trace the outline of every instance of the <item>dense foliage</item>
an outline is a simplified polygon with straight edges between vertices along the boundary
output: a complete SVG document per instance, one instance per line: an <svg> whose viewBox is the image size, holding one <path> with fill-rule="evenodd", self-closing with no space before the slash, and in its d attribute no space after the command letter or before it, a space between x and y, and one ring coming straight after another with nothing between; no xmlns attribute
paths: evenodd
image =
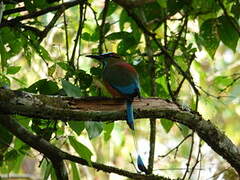
<svg viewBox="0 0 240 180"><path fill-rule="evenodd" d="M0 56L1 60L0 79L0 86L5 88L18 89L33 93L48 95L63 95L72 97L95 96L108 96L100 80L102 66L85 56L89 54L100 54L104 52L115 52L123 56L129 63L134 65L140 75L141 87L141 93L143 97L157 97L173 101L185 107L201 113L203 117L212 121L219 127L238 145L240 141L239 137L239 107L240 77L239 72L240 2L236 0L138 0L129 1L115 0L111 1L83 0L70 1L46 0L2 0L0 4ZM153 148L150 144L156 144L156 151L150 150L150 172L173 178L181 177L186 178L205 179L214 175L232 179L237 177L234 171L221 159L208 148L195 133L183 125L174 123L166 119L157 120L151 119L151 125L147 119L137 120L137 134L140 144L145 143L146 147L142 152L146 157L144 163L148 164L148 151ZM130 131L124 123L76 122L71 121L66 124L60 121L31 118L16 115L12 117L16 119L27 129L63 149L78 153L79 156L90 162L91 159L104 164L108 163L135 172L129 154L134 149ZM33 173L46 179L50 176L56 179L51 163L13 135L0 125L0 174L17 173ZM71 179L88 179L93 176L101 176L100 179L109 179L114 177L91 169L86 169L71 162L67 164ZM34 170L30 172L24 168L29 162L40 168L41 172ZM214 165L210 169L212 158Z"/></svg>

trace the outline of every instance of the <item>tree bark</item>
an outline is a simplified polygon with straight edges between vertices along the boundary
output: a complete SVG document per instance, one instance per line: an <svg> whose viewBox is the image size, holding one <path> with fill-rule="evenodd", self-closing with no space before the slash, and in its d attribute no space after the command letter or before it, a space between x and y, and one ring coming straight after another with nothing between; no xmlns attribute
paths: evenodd
<svg viewBox="0 0 240 180"><path fill-rule="evenodd" d="M79 121L114 121L122 119L125 119L125 107L123 99L114 99L98 97L77 98L54 96L38 95L20 91L14 91L6 89L0 89L0 112L3 114L15 114L24 115L24 116L66 121L72 120ZM204 120L200 114L188 109L184 109L180 106L174 103L158 98L146 98L142 99L136 99L133 103L136 120L138 118L165 118L185 125L196 132L199 136L202 139L217 153L229 162L234 169L239 173L240 171L240 151L225 134L218 129L210 120Z"/></svg>

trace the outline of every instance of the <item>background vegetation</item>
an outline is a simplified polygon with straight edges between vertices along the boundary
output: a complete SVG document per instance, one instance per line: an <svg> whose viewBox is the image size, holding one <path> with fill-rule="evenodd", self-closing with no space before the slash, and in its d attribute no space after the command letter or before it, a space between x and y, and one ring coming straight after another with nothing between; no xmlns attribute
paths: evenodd
<svg viewBox="0 0 240 180"><path fill-rule="evenodd" d="M240 107L239 103L240 85L239 63L240 51L239 41L240 31L239 23L240 11L240 2L236 0L134 0L130 1L118 0L78 0L74 1L42 0L3 0L0 4L0 55L1 59L0 80L1 87L48 95L65 95L73 97L94 96L109 96L100 82L101 66L96 62L84 56L91 54L99 54L105 52L115 52L123 56L129 63L134 65L140 75L141 87L141 93L143 97L158 97L178 103L183 107L199 112L205 119L210 120L226 134L238 147L240 143L239 122ZM166 119L142 119L136 121L136 135L140 152L151 173L171 178L194 179L237 179L237 174L226 161L215 153L192 131L185 126L178 124ZM134 156L134 145L131 133L125 122L106 123L94 122L70 122L66 124L60 121L31 118L15 115L15 119L32 132L39 135L58 147L87 159L135 172L130 153ZM23 176L42 179L56 179L51 163L39 153L15 137L0 125L0 176ZM70 162L66 162L70 179L124 179L124 177L97 171L93 168L89 168Z"/></svg>

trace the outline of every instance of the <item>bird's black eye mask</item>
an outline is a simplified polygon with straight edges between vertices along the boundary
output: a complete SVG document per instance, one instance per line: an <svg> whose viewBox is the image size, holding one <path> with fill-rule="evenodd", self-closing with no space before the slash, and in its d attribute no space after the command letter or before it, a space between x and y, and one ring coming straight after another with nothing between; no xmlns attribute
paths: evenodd
<svg viewBox="0 0 240 180"><path fill-rule="evenodd" d="M112 57L116 58L120 58L120 56L118 54L111 52L107 53L104 53L99 56L102 56L104 58Z"/></svg>

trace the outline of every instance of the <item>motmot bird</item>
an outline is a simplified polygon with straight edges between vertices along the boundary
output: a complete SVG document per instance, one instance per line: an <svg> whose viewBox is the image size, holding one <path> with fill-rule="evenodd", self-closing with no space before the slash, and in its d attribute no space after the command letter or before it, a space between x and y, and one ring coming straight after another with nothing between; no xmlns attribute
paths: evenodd
<svg viewBox="0 0 240 180"><path fill-rule="evenodd" d="M90 57L96 59L102 63L103 63L103 71L102 76L104 84L109 92L111 93L113 97L117 97L124 98L126 99L127 119L127 123L129 127L133 130L134 130L134 121L133 108L132 104L134 97L138 96L140 99L140 89L139 76L137 72L133 66L124 61L122 57L119 55L115 53L109 52L111 53L106 53L99 55L89 55L86 57ZM140 155L138 155L137 160L137 165L139 170L143 172L148 173L148 171L144 164ZM135 145L137 151L135 137L133 132L133 134Z"/></svg>
<svg viewBox="0 0 240 180"><path fill-rule="evenodd" d="M134 97L138 96L140 99L140 89L139 76L137 72L133 66L124 61L122 57L116 53L110 52L111 53L106 53L99 55L89 55L86 57L90 57L96 59L101 62L103 63L103 71L102 76L104 84L107 89L111 94L114 97L126 98L127 119L127 123L129 127L133 130L134 130L134 121L133 108L132 104Z"/></svg>

